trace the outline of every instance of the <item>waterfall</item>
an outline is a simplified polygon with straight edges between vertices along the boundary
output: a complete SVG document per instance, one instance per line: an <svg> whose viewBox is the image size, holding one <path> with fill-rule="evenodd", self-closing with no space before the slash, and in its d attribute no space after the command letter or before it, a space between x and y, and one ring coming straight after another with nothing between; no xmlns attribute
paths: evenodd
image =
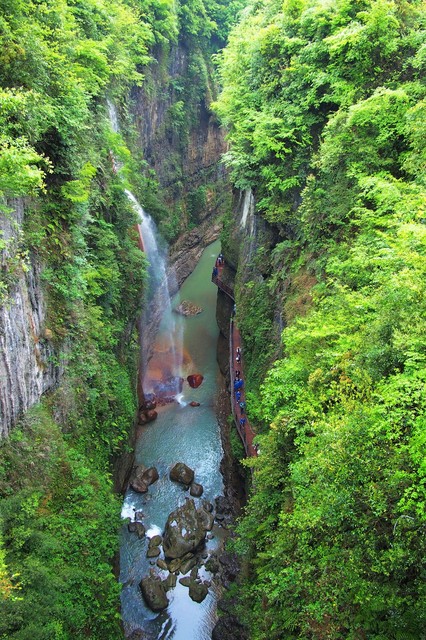
<svg viewBox="0 0 426 640"><path fill-rule="evenodd" d="M254 203L253 198L253 194L251 189L244 190L244 200L242 210L242 214L240 224L240 228L246 228L249 214L249 212L252 216Z"/></svg>
<svg viewBox="0 0 426 640"><path fill-rule="evenodd" d="M135 197L129 190L125 190L126 195L137 213L146 256L149 262L148 273L149 279L148 292L146 296L141 326L142 384L144 392L153 394L159 398L173 398L181 392L182 355L181 325L177 321L172 309L167 270L167 250L161 246L158 232L154 221L144 210ZM151 362L151 351L153 347L149 329L150 322L158 325L161 316L161 322L154 355Z"/></svg>
<svg viewBox="0 0 426 640"><path fill-rule="evenodd" d="M174 398L180 393L182 385L182 352L181 325L177 323L172 310L169 286L169 279L174 278L174 273L167 269L167 250L161 240L155 224L150 215L145 211L131 191L125 188L125 194L139 218L138 230L143 242L143 248L149 264L148 271L149 283L140 328L141 350L141 358L140 375L144 393L151 393L162 400ZM107 103L111 127L116 134L120 131L117 111L114 104L109 99ZM154 356L151 361L152 352L154 348L151 327L158 328L161 318L160 335L156 342ZM113 158L115 167L122 168Z"/></svg>
<svg viewBox="0 0 426 640"><path fill-rule="evenodd" d="M114 104L108 99L107 98L107 103L109 116L110 124L111 122L111 127L115 133L119 133L119 129L118 116L116 108Z"/></svg>

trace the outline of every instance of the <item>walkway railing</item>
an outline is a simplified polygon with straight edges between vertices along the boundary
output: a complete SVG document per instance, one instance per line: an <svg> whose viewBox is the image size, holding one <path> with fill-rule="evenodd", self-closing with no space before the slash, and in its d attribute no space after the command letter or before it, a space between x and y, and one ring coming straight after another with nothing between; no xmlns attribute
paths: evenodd
<svg viewBox="0 0 426 640"><path fill-rule="evenodd" d="M240 342L240 336L238 328L235 325L233 318L231 318L230 325L230 358L229 362L230 366L231 388L231 401L232 411L237 430L243 443L247 456L258 456L257 451L253 444L255 434L248 420L245 410L241 410L239 402L245 403L245 396L244 385L239 389L240 393L240 399L237 403L236 396L236 392L234 386L236 380L235 371L235 365L234 361L236 352L236 341ZM243 380L244 378L244 370L242 356L238 366ZM244 424L241 425L240 419L244 418Z"/></svg>
<svg viewBox="0 0 426 640"><path fill-rule="evenodd" d="M234 292L232 288L226 284L217 276L212 275L212 282L220 289L225 293L234 301Z"/></svg>
<svg viewBox="0 0 426 640"><path fill-rule="evenodd" d="M239 391L240 395L238 403L236 397L236 392L234 388L234 384L236 380L235 369L235 364L236 348L241 346L241 338L239 330L236 325L232 317L230 322L229 355L229 361L231 384L231 404L233 417L236 427L245 449L246 455L249 457L258 456L257 451L253 444L253 439L255 434L247 418L245 411L245 395L244 386L240 387ZM220 264L216 263L212 276L212 282L225 293L234 301L234 291L230 286L224 283L220 276L223 270L223 263ZM237 364L240 372L240 377L244 378L244 369L241 355L240 360ZM243 402L244 409L241 409L239 402ZM243 424L240 423L243 418Z"/></svg>

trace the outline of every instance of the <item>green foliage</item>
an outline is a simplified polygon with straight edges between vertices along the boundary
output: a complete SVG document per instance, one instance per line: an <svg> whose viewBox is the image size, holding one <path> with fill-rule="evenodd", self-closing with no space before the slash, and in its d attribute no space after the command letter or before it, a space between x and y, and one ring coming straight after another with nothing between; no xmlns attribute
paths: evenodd
<svg viewBox="0 0 426 640"><path fill-rule="evenodd" d="M283 238L269 254L263 250L262 276L247 283L236 308L245 342L245 360L249 363L254 389L248 394L251 421L259 427L260 456L254 462L253 492L241 523L236 548L250 560L250 574L243 584L240 615L250 622L252 639L424 639L426 600L424 573L426 511L425 490L425 302L426 238L425 234L424 79L424 5L416 2L273 2L253 2L234 31L220 62L224 88L216 108L229 129L230 150L226 157L236 186L253 188L259 209ZM278 347L273 345L273 310L283 316L282 355L271 364Z"/></svg>
<svg viewBox="0 0 426 640"><path fill-rule="evenodd" d="M119 588L111 568L110 561L117 544L117 530L119 522L119 503L112 493L109 475L93 469L93 462L77 451L64 436L43 407L37 407L28 414L24 422L16 427L10 438L2 443L0 475L0 491L2 499L1 529L7 554L8 572L16 572L14 580L20 591L10 591L11 586L6 583L5 597L0 601L0 636L6 638L87 638L121 638L116 610Z"/></svg>
<svg viewBox="0 0 426 640"><path fill-rule="evenodd" d="M205 0L179 0L178 7L178 13L180 24L180 30L184 37L190 39L196 36L197 40L204 37L208 37L215 35L221 45L225 44L230 27L235 23L239 12L246 4L245 0L215 0L208 2Z"/></svg>
<svg viewBox="0 0 426 640"><path fill-rule="evenodd" d="M187 201L188 212L191 220L196 223L202 218L206 207L207 201L207 188L203 185L188 194Z"/></svg>
<svg viewBox="0 0 426 640"><path fill-rule="evenodd" d="M24 138L12 140L4 138L0 140L0 197L5 196L15 196L31 194L35 193L44 186L44 173L40 165L49 166L39 153L30 147L28 143Z"/></svg>
<svg viewBox="0 0 426 640"><path fill-rule="evenodd" d="M144 291L147 262L137 246L136 215L124 191L131 188L156 218L168 239L176 236L188 222L183 215L186 193L176 156L170 158L171 175L177 178L173 187L182 198L171 214L152 174L140 175L147 165L139 154L128 112L129 90L144 81L154 47L166 69L169 50L179 39L188 49L188 75L170 80L166 135L179 140L182 149L189 138L189 131L215 92L208 55L222 44L240 1L218 0L209 5L201 0L95 0L4 1L0 10L0 205L6 231L0 234L0 303L7 303L7 296L31 265L41 266L48 314L42 340L49 340L62 373L60 386L51 393L44 407L31 412L3 446L0 473L2 507L0 562L1 609L0 637L22 639L121 638L118 622L118 586L111 570L111 560L117 549L118 505L112 494L108 471L112 457L125 447L136 410L135 385L139 343L135 327ZM113 131L108 117L108 99L118 106L123 135ZM23 229L12 221L18 196L24 209ZM206 199L205 186L190 199L194 209Z"/></svg>
<svg viewBox="0 0 426 640"><path fill-rule="evenodd" d="M244 340L244 347L248 350L245 358L246 368L246 376L250 384L256 387L263 378L275 349L273 342L273 309L272 300L266 284L257 279L246 283L241 288L241 294L237 295L236 301L237 307L237 323Z"/></svg>
<svg viewBox="0 0 426 640"><path fill-rule="evenodd" d="M418 83L422 76L420 51L424 40L424 16L420 3L389 2L378 0L371 3L320 3L308 1L297 4L268 2L253 5L232 33L229 45L218 60L224 89L215 106L229 132L230 149L225 158L237 188L255 187L259 207L270 221L284 229L289 224L299 228L298 218L294 214L294 204L309 175L313 151L318 149L323 128L335 112L334 126L347 125L345 136L338 141L346 146L351 135L364 134L364 148L359 147L361 166L354 157L353 171L362 170L362 162L367 163L371 152L376 155L374 170L401 171L405 138L418 139L405 129L405 114L411 123L421 126L423 114L415 104L424 92ZM339 154L340 145L333 145L333 149ZM409 162L416 162L411 154Z"/></svg>
<svg viewBox="0 0 426 640"><path fill-rule="evenodd" d="M5 561L6 555L3 543L3 536L0 534L0 603L8 599L14 599L18 598L17 591L19 588L19 583L16 582L18 577L17 574L11 576Z"/></svg>
<svg viewBox="0 0 426 640"><path fill-rule="evenodd" d="M240 437L236 429L234 421L232 416L229 416L229 422L231 423L230 434L230 445L233 459L239 461L243 460L246 456L244 446Z"/></svg>
<svg viewBox="0 0 426 640"><path fill-rule="evenodd" d="M118 546L119 502L113 494L109 470L112 457L126 445L136 412L135 383L139 347L135 327L143 292L147 262L137 246L136 216L123 190L137 173L123 138L111 131L106 105L107 96L125 106L129 86L142 82L140 68L150 60L148 49L154 41L154 29L141 19L139 3L125 0L28 2L9 0L0 9L0 199L6 232L0 239L1 264L0 303L7 303L7 296L35 260L41 266L47 304L47 318L42 339L50 340L63 373L60 386L51 394L44 408L33 409L2 445L0 471L1 516L0 581L1 588L0 637L21 639L120 638L118 585L111 565ZM21 197L25 215L22 229L14 219L15 197ZM127 166L116 176L111 154L117 161ZM61 428L50 416L56 415Z"/></svg>

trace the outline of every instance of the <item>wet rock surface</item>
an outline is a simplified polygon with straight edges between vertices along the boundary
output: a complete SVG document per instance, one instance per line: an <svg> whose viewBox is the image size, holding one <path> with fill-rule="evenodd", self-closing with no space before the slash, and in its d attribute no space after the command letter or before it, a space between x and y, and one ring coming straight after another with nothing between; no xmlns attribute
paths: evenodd
<svg viewBox="0 0 426 640"><path fill-rule="evenodd" d="M138 419L138 425L142 426L146 424L155 420L158 416L158 414L156 410L152 409L151 410L141 411L139 412Z"/></svg>
<svg viewBox="0 0 426 640"><path fill-rule="evenodd" d="M189 485L193 482L194 478L194 471L185 464L181 462L177 462L173 467L170 472L170 479L174 481L185 485Z"/></svg>
<svg viewBox="0 0 426 640"><path fill-rule="evenodd" d="M160 535L154 535L154 536L150 538L148 546L151 547L160 546L162 543L162 536Z"/></svg>
<svg viewBox="0 0 426 640"><path fill-rule="evenodd" d="M147 605L152 611L157 612L161 611L167 608L168 604L168 599L167 599L165 586L159 577L152 574L142 579L140 583L142 594Z"/></svg>
<svg viewBox="0 0 426 640"><path fill-rule="evenodd" d="M203 309L199 306L187 300L183 300L174 310L175 312L185 316L185 317L189 317L197 315L203 312Z"/></svg>
<svg viewBox="0 0 426 640"><path fill-rule="evenodd" d="M204 379L203 375L199 373L195 374L191 374L187 376L187 381L190 387L194 389L199 387L202 383Z"/></svg>
<svg viewBox="0 0 426 640"><path fill-rule="evenodd" d="M138 465L134 470L130 479L130 485L133 490L139 493L147 493L149 486L158 480L159 476L157 469L154 467L147 468L142 465Z"/></svg>
<svg viewBox="0 0 426 640"><path fill-rule="evenodd" d="M193 481L190 487L190 495L194 497L200 497L203 493L203 487L201 484L194 482Z"/></svg>
<svg viewBox="0 0 426 640"><path fill-rule="evenodd" d="M208 587L204 583L200 583L195 581L192 581L189 586L189 595L192 600L196 602L200 603L204 600L208 593Z"/></svg>
<svg viewBox="0 0 426 640"><path fill-rule="evenodd" d="M190 552L198 548L205 538L205 530L200 516L197 511L193 500L187 500L185 504L174 511L169 516L166 523L163 541L163 548L166 558L179 558Z"/></svg>
<svg viewBox="0 0 426 640"><path fill-rule="evenodd" d="M128 531L131 533L136 533L136 534L139 538L143 538L145 535L145 526L140 522L130 522L128 525Z"/></svg>
<svg viewBox="0 0 426 640"><path fill-rule="evenodd" d="M214 517L213 513L210 512L205 510L204 508L201 508L197 510L202 523L203 528L207 531L211 531L213 527L214 521Z"/></svg>
<svg viewBox="0 0 426 640"><path fill-rule="evenodd" d="M203 582L197 578L197 572L195 569L194 574L192 571L190 576L179 579L179 583L184 586L189 588L189 597L194 601L200 603L204 600L208 593L208 588L210 583Z"/></svg>

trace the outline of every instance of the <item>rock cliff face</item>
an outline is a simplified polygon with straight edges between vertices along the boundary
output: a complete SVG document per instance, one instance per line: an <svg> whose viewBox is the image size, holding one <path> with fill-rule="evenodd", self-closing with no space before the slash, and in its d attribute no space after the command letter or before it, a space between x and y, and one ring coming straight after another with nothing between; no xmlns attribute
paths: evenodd
<svg viewBox="0 0 426 640"><path fill-rule="evenodd" d="M170 293L174 294L184 281L193 271L205 247L207 246L218 238L221 230L221 226L218 222L214 222L208 217L207 220L195 229L188 233L181 236L173 245L170 255L170 261L175 273L175 281L169 283Z"/></svg>
<svg viewBox="0 0 426 640"><path fill-rule="evenodd" d="M134 116L144 158L158 179L162 199L165 206L175 211L179 210L183 218L187 218L193 226L198 226L222 210L225 197L231 195L225 168L219 161L226 148L223 130L219 126L214 115L209 111L209 104L215 93L215 87L208 68L210 61L206 61L199 70L199 76L194 75L194 52L189 52L185 45L181 43L172 47L169 53L161 55L158 63L146 69L144 85L133 91ZM198 51L197 63L201 65L202 55Z"/></svg>
<svg viewBox="0 0 426 640"><path fill-rule="evenodd" d="M12 211L6 215L0 215L0 228L6 247L1 253L1 267L4 275L10 268L11 261L15 264L15 271L12 282L9 282L9 293L0 308L0 436L5 436L21 414L38 401L42 394L57 385L61 369L55 365L55 351L49 339L49 332L45 325L46 306L40 279L41 267L33 257L25 262L25 269L20 265L17 257L20 231L24 215L24 205L22 201L14 201L11 206Z"/></svg>
<svg viewBox="0 0 426 640"><path fill-rule="evenodd" d="M264 258L260 260L256 257L259 249L264 252L263 256L268 256L279 240L277 233L256 211L255 196L251 190L235 191L232 212L232 226L228 227L228 233L222 247L226 260L222 276L222 280L236 291L236 300L246 299L251 293L244 291L247 282L251 281L262 283L267 275L267 271L270 267L268 258ZM229 379L228 346L229 338L229 320L233 305L229 298L223 293L219 292L218 303L216 317L220 332L218 347L218 360L222 373ZM275 320L277 332L282 330L281 318L278 311Z"/></svg>

